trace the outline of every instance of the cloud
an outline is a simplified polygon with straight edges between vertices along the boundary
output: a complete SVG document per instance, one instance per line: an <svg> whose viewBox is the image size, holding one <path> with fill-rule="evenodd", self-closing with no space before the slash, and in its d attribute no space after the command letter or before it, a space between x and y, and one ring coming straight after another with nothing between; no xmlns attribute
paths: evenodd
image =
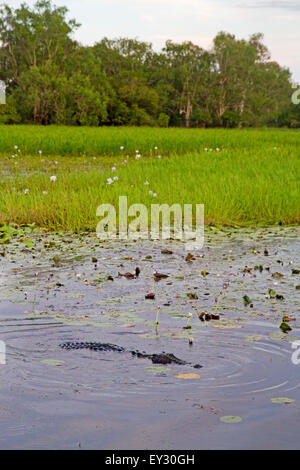
<svg viewBox="0 0 300 470"><path fill-rule="evenodd" d="M249 2L245 3L236 5L243 8L259 8L280 9L296 11L300 11L300 1L298 0L290 1L292 0L265 0L259 1L254 1Z"/></svg>

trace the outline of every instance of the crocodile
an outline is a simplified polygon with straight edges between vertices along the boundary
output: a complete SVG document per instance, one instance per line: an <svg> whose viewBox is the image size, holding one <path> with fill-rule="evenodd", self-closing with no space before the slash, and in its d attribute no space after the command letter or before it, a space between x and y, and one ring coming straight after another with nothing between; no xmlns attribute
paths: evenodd
<svg viewBox="0 0 300 470"><path fill-rule="evenodd" d="M129 350L117 345L109 343L91 342L66 342L62 344L61 343L60 347L67 350L74 350L87 349L95 351L104 351L123 352L127 352L134 356L138 358L146 358L151 360L155 364L168 364L187 365L191 365L190 363L185 361L178 358L172 353L167 353L163 352L159 354L149 354L135 350ZM192 366L195 368L200 368L203 366L196 364Z"/></svg>

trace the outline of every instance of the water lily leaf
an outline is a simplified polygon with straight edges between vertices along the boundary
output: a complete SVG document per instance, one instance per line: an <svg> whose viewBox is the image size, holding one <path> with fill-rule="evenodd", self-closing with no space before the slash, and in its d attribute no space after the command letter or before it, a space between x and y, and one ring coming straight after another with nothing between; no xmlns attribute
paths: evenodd
<svg viewBox="0 0 300 470"><path fill-rule="evenodd" d="M62 294L64 297L71 298L80 298L85 296L84 294L76 293L64 293Z"/></svg>
<svg viewBox="0 0 300 470"><path fill-rule="evenodd" d="M278 397L276 398L271 398L272 403L284 404L289 403L295 402L295 400L290 398L282 397Z"/></svg>
<svg viewBox="0 0 300 470"><path fill-rule="evenodd" d="M292 330L292 329L289 324L283 321L280 326L280 329L285 333Z"/></svg>
<svg viewBox="0 0 300 470"><path fill-rule="evenodd" d="M244 296L243 297L244 303L247 305L252 303L252 300L246 295Z"/></svg>
<svg viewBox="0 0 300 470"><path fill-rule="evenodd" d="M272 275L273 278L282 278L284 275L278 272L274 272Z"/></svg>
<svg viewBox="0 0 300 470"><path fill-rule="evenodd" d="M174 376L175 378L184 379L198 379L202 377L198 374L190 373L186 373L188 374L179 374Z"/></svg>
<svg viewBox="0 0 300 470"><path fill-rule="evenodd" d="M60 366L64 364L66 362L62 360L48 359L46 359L44 360L39 361L43 364L54 366Z"/></svg>
<svg viewBox="0 0 300 470"><path fill-rule="evenodd" d="M189 299L194 300L192 299L196 300L198 299L198 295L197 294L193 292L190 292L186 294Z"/></svg>
<svg viewBox="0 0 300 470"><path fill-rule="evenodd" d="M240 325L233 323L221 324L223 323L218 323L216 324L212 324L211 326L215 327L213 328L226 329L237 329L242 328L242 325Z"/></svg>
<svg viewBox="0 0 300 470"><path fill-rule="evenodd" d="M164 373L169 371L171 369L167 367L163 367L157 366L159 367L151 366L150 367L146 367L145 370L145 371L153 373Z"/></svg>
<svg viewBox="0 0 300 470"><path fill-rule="evenodd" d="M238 423L242 421L242 418L239 416L232 416L228 415L230 416L223 416L220 418L220 422L221 421L225 423Z"/></svg>
<svg viewBox="0 0 300 470"><path fill-rule="evenodd" d="M159 335L158 335L143 334L139 335L140 338L147 339L154 339L159 337Z"/></svg>
<svg viewBox="0 0 300 470"><path fill-rule="evenodd" d="M260 336L250 336L252 335L245 337L245 341L251 342L258 341L259 341L263 338Z"/></svg>
<svg viewBox="0 0 300 470"><path fill-rule="evenodd" d="M275 298L276 297L276 293L273 289L269 289L268 291L270 298Z"/></svg>
<svg viewBox="0 0 300 470"><path fill-rule="evenodd" d="M296 340L298 339L294 336L288 336L284 333L280 332L273 332L268 335L271 339L276 340L281 340L291 342Z"/></svg>

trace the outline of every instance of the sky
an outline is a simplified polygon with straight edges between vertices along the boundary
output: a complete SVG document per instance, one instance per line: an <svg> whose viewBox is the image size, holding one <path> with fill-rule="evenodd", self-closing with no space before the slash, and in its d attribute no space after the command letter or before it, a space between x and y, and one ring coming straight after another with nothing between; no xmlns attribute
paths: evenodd
<svg viewBox="0 0 300 470"><path fill-rule="evenodd" d="M239 38L248 38L251 34L259 32L264 33L264 42L271 52L272 59L291 70L295 82L300 82L300 0L54 0L55 5L69 7L69 18L74 18L82 25L75 34L75 39L86 45L91 45L105 37L112 38L124 37L135 38L152 43L155 50L161 49L168 38L178 43L189 40L205 48L211 47L213 39L218 32L225 31L235 35ZM12 7L17 7L24 1L18 0L0 0ZM33 5L36 0L24 0L29 5Z"/></svg>

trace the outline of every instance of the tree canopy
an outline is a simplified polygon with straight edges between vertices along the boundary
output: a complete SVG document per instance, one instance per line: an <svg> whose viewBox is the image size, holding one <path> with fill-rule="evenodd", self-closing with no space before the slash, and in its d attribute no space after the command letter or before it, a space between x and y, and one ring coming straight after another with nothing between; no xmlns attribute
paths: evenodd
<svg viewBox="0 0 300 470"><path fill-rule="evenodd" d="M4 4L0 9L0 78L6 85L7 105L0 105L0 122L11 123L17 122L42 124L93 125L128 125L206 127L281 126L300 127L300 107L290 102L293 91L290 71L271 60L269 52L263 43L263 34L254 34L248 39L238 39L232 34L221 32L214 38L213 47L208 51L191 42L175 43L169 40L160 52L154 51L151 44L135 39L124 38L112 39L104 38L92 46L83 46L73 39L73 34L80 25L74 20L68 19L68 8L54 6L50 0L39 0L32 8L24 3L15 10Z"/></svg>

